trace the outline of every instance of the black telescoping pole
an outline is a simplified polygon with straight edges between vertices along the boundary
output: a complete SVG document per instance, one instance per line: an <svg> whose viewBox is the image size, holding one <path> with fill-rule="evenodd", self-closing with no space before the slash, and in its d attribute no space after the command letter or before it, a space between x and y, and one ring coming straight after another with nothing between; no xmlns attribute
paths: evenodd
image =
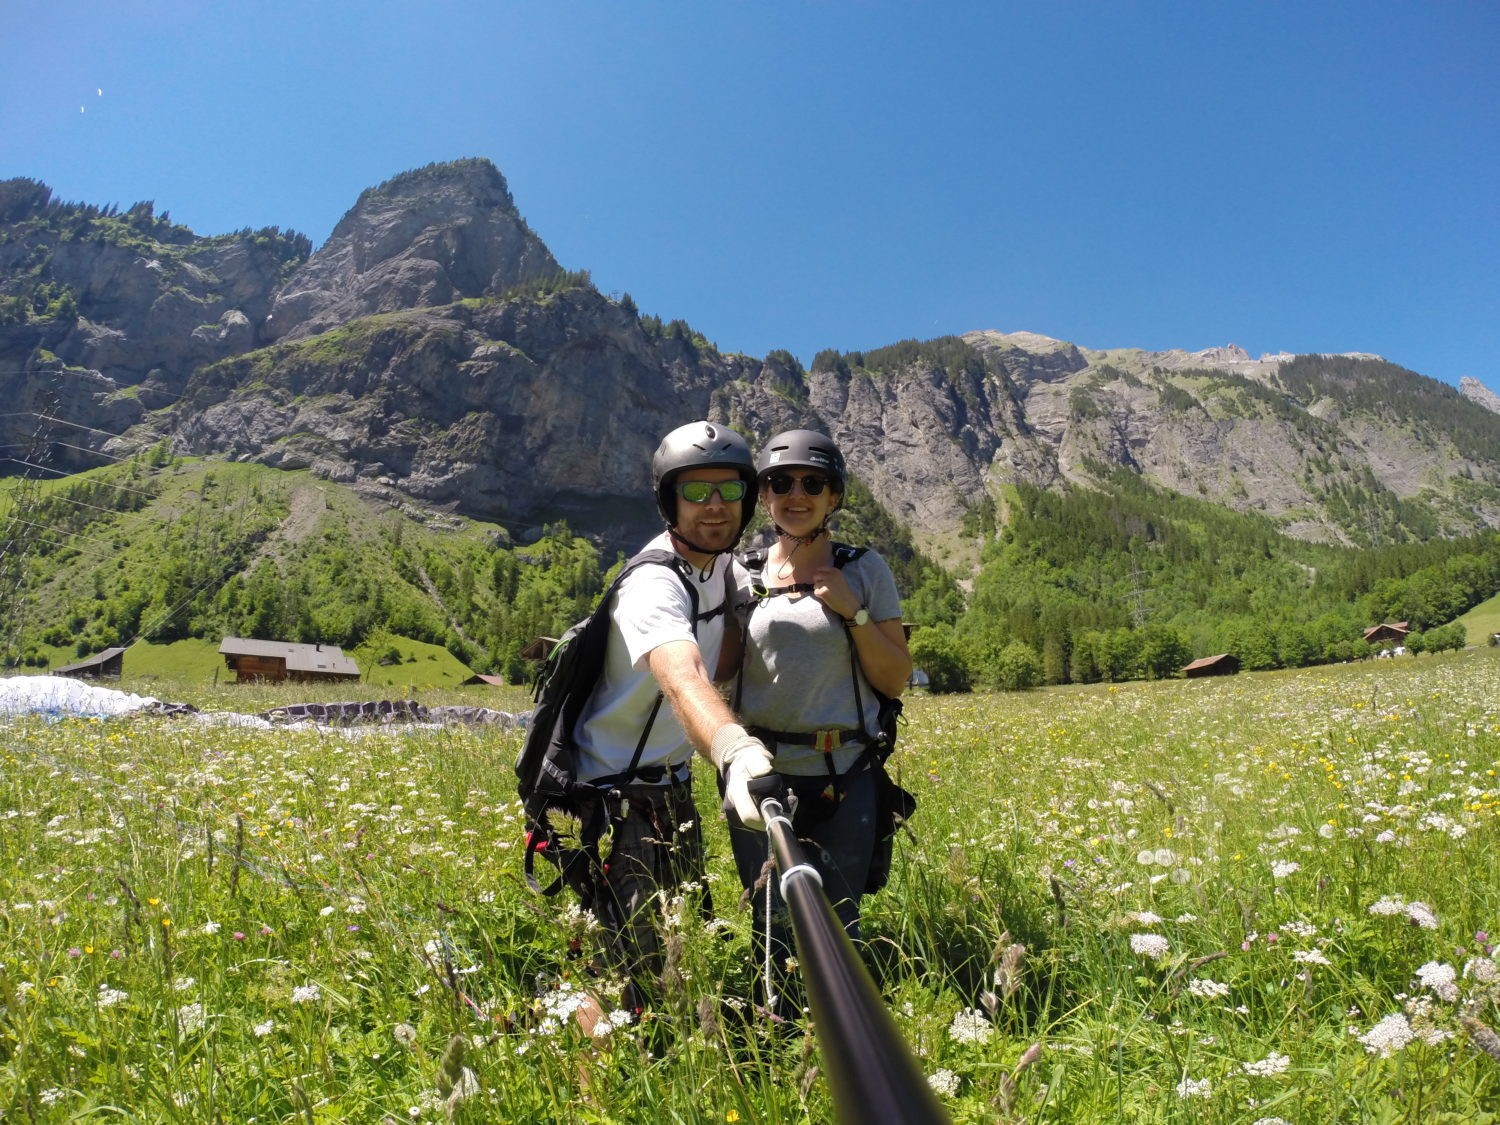
<svg viewBox="0 0 1500 1125"><path fill-rule="evenodd" d="M761 804L782 895L787 904L796 941L799 965L810 1003L822 1061L839 1121L847 1125L868 1125L871 1121L898 1125L948 1125L950 1119L937 1100L883 1002L874 983L827 900L819 874L808 861L779 800L767 797Z"/></svg>

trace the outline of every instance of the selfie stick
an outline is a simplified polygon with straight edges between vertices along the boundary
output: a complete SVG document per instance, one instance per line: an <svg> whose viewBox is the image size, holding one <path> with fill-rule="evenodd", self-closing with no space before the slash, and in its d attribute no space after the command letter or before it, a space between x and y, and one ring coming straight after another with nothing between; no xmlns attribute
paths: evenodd
<svg viewBox="0 0 1500 1125"><path fill-rule="evenodd" d="M787 904L821 1054L838 1120L846 1125L865 1125L872 1121L901 1125L949 1125L950 1119L937 1100L895 1024L867 970L829 904L818 872L808 861L781 802L784 785L774 774L750 782L750 793L759 800L783 897Z"/></svg>

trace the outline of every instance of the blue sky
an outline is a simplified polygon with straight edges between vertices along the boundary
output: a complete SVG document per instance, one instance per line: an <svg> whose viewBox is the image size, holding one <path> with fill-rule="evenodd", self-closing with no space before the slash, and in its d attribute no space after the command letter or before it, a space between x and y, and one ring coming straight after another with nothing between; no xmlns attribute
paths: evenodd
<svg viewBox="0 0 1500 1125"><path fill-rule="evenodd" d="M43 179L61 199L128 205L145 198L203 235L263 224L299 229L320 244L363 189L428 162L487 156L504 172L522 213L567 268L588 268L605 292L630 292L644 312L685 320L728 352L848 350L975 329L1040 332L1089 347L1202 348L1233 342L1252 352L1369 351L1450 383L1469 374L1500 390L1500 4L1485 2L1234 3L948 2L505 0L362 1L4 0L5 64L0 70L0 175Z"/></svg>

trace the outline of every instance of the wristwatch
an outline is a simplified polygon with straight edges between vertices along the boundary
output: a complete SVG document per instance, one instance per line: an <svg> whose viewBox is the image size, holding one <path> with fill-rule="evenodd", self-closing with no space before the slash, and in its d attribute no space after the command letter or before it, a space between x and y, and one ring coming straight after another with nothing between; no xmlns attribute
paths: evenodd
<svg viewBox="0 0 1500 1125"><path fill-rule="evenodd" d="M846 626L851 628L866 625L870 620L870 616L867 608L862 605L853 617L844 619Z"/></svg>

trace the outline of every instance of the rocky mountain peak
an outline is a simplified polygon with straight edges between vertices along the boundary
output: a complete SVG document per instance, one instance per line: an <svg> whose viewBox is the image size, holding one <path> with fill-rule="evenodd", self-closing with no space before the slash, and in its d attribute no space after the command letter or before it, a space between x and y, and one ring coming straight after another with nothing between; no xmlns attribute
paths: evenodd
<svg viewBox="0 0 1500 1125"><path fill-rule="evenodd" d="M1500 414L1500 397L1477 380L1469 376L1463 376L1460 380L1459 387L1460 393L1469 400L1493 412Z"/></svg>
<svg viewBox="0 0 1500 1125"><path fill-rule="evenodd" d="M268 339L297 339L316 335L361 316L404 309L444 305L465 298L499 294L513 285L558 272L558 263L520 215L503 176L490 160L472 159L432 165L404 173L364 192L335 228L326 243L278 290L265 328Z"/></svg>

